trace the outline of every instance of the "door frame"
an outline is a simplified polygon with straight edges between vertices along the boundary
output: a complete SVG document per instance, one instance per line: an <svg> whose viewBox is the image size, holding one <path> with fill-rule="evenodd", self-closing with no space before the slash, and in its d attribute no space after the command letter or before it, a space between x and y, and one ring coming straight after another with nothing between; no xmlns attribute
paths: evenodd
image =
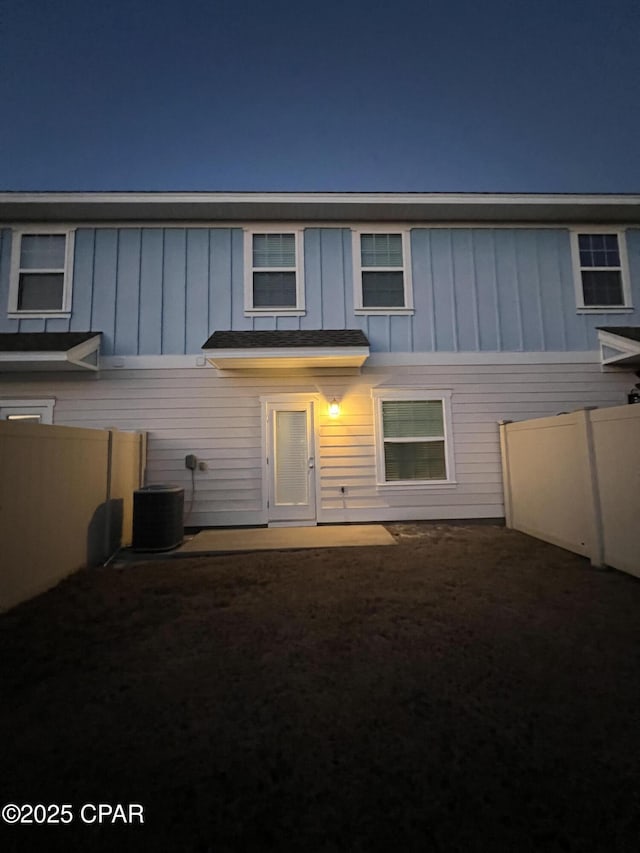
<svg viewBox="0 0 640 853"><path fill-rule="evenodd" d="M318 415L321 395L313 392L306 393L281 393L260 395L261 428L262 468L262 506L263 516L268 526L315 526L319 521L321 509L320 499L319 432ZM270 406L279 403L289 404L302 403L309 406L311 445L310 450L313 454L314 462L314 483L315 517L309 520L284 522L270 520L269 515L270 509L268 505L271 472L266 460L270 452L269 443L270 433L267 420Z"/></svg>

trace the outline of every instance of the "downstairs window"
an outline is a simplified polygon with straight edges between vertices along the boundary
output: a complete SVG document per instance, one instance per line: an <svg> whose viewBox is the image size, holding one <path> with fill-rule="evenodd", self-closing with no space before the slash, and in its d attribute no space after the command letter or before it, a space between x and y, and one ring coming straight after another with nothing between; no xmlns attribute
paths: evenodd
<svg viewBox="0 0 640 853"><path fill-rule="evenodd" d="M394 391L374 389L376 429L377 477L378 485L404 485L408 486L449 484L454 482L450 408L450 392L431 392L424 390L400 390Z"/></svg>

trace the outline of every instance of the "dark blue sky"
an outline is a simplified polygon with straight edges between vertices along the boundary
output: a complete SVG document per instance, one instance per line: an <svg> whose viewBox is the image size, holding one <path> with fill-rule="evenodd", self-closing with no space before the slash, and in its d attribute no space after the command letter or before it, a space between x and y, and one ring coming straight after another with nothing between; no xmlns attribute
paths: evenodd
<svg viewBox="0 0 640 853"><path fill-rule="evenodd" d="M101 0L0 0L0 189L329 190L640 192L640 2L636 0L387 0L307 2L303 0Z"/></svg>

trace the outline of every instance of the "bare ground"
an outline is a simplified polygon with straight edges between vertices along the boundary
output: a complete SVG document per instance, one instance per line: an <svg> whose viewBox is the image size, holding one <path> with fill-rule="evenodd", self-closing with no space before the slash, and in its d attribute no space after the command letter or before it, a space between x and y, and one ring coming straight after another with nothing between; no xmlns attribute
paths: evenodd
<svg viewBox="0 0 640 853"><path fill-rule="evenodd" d="M0 618L1 802L73 804L74 823L48 829L32 826L0 827L2 849L12 851L86 850L249 851L571 851L638 851L640 839L640 582L621 573L595 571L581 558L498 526L388 525L399 541L398 547L276 552L155 562L81 572L53 590ZM85 826L77 815L82 803L143 803L145 826Z"/></svg>

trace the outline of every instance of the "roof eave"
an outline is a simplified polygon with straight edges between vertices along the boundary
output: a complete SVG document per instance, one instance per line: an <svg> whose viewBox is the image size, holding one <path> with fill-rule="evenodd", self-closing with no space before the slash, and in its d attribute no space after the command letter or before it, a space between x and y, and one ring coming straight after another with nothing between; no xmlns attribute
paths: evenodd
<svg viewBox="0 0 640 853"><path fill-rule="evenodd" d="M97 372L99 368L97 353L99 349L102 333L98 333L91 338L67 350L43 351L14 351L0 352L0 370L7 371L49 371L53 370L72 371L86 371ZM96 353L95 363L86 360Z"/></svg>
<svg viewBox="0 0 640 853"><path fill-rule="evenodd" d="M190 222L285 221L343 221L468 222L518 222L640 224L640 194L601 194L379 193L167 193L160 192L128 193L66 193L0 192L0 222L12 223L45 221L50 222L77 222L186 221Z"/></svg>
<svg viewBox="0 0 640 853"><path fill-rule="evenodd" d="M601 359L602 366L609 366L632 367L640 365L640 341L636 341L622 335L618 335L610 331L598 330L598 340L600 345Z"/></svg>

